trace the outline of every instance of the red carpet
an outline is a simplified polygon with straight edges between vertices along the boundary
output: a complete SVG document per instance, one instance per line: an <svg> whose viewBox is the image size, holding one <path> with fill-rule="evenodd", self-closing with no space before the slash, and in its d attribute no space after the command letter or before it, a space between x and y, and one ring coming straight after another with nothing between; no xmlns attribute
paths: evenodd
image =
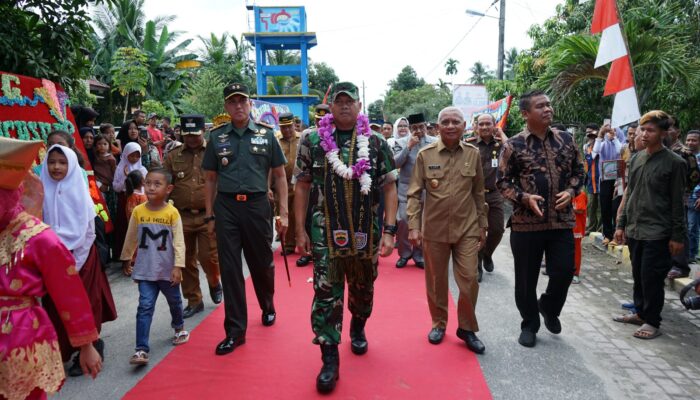
<svg viewBox="0 0 700 400"><path fill-rule="evenodd" d="M193 331L189 343L175 349L140 381L124 398L129 399L311 399L328 397L318 395L315 389L315 380L321 366L320 349L311 343L313 336L310 324L310 308L313 295L312 283L307 282L312 276L312 267L297 268L294 263L296 255L289 257L292 288L288 286L282 258L276 251L276 325L264 328L260 321L260 310L249 278L247 284L249 319L246 344L225 356L214 356L214 348L223 337L223 306L219 307ZM401 270L394 268L395 256L380 260L379 277L376 282L374 310L366 328L369 345L369 352L361 357L351 354L348 333L350 316L346 308L340 354L340 378L332 397L346 399L492 399L476 356L453 334L457 328L456 307L450 302L450 320L445 341L437 346L428 343L427 334L431 327L424 285L423 271L411 264Z"/></svg>

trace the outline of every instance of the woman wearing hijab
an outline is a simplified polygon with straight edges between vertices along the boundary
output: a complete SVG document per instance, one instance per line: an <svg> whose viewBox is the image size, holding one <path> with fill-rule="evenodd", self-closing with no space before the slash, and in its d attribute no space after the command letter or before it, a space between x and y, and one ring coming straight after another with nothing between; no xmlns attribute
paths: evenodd
<svg viewBox="0 0 700 400"><path fill-rule="evenodd" d="M143 166L141 153L142 148L135 140L127 143L122 142L123 149L120 160L116 168L112 188L117 194L117 208L118 212L113 216L114 232L114 247L112 252L113 258L118 259L121 253L129 221L126 215L127 197L126 192L126 180L129 173L136 170L140 171L144 178L147 174L147 169Z"/></svg>
<svg viewBox="0 0 700 400"><path fill-rule="evenodd" d="M141 129L134 120L127 120L122 126L117 136L117 140L120 142L122 149L129 143L136 143L140 146L141 156L141 164L147 169L157 168L161 166L158 151L155 146L151 145L147 132L145 137L141 137Z"/></svg>
<svg viewBox="0 0 700 400"><path fill-rule="evenodd" d="M95 151L94 146L95 132L92 127L82 127L79 131L80 136L83 142L83 145L86 151L90 163L94 168L95 158ZM76 154L77 157L77 151Z"/></svg>
<svg viewBox="0 0 700 400"><path fill-rule="evenodd" d="M395 122L393 126L393 134L391 138L387 140L389 147L393 149L396 140L406 136L410 133L408 119L404 117L399 117Z"/></svg>
<svg viewBox="0 0 700 400"><path fill-rule="evenodd" d="M75 260L75 271L79 276L87 293L97 331L100 332L102 323L117 319L116 310L107 278L104 272L95 244L95 207L88 190L85 186L76 155L70 148L59 145L54 145L50 147L42 166L41 180L44 188L43 213L44 222L52 228L66 248L71 252ZM66 331L61 327L61 318L55 304L58 300L45 296L43 303L51 319L57 328L58 338L63 360L67 361L76 349L72 347ZM83 374L78 355L74 359L73 365L68 370L69 376L79 376ZM99 339L93 344L103 358L104 343Z"/></svg>

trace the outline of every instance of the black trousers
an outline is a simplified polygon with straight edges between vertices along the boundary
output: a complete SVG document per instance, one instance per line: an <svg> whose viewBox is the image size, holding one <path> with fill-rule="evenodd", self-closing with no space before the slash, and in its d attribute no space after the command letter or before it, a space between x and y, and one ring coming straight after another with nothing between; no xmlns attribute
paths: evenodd
<svg viewBox="0 0 700 400"><path fill-rule="evenodd" d="M558 317L565 303L569 287L572 281L575 267L574 262L574 238L572 229L554 230L528 232L511 232L510 239L515 267L515 298L517 306L522 318L521 329L525 331L538 332L540 324L538 300L536 291L543 255L546 255L546 267L549 279L546 291L540 296L541 304L547 314Z"/></svg>
<svg viewBox="0 0 700 400"><path fill-rule="evenodd" d="M249 196L247 201L237 201L234 195L218 193L214 206L214 212L216 216L216 233L218 241L218 250L225 308L224 328L227 336L235 337L244 336L247 328L247 309L245 289L245 281L242 267L241 250L245 256L259 305L263 313L274 312L273 296L274 292L274 267L272 249L272 229L270 222L272 211L266 195Z"/></svg>
<svg viewBox="0 0 700 400"><path fill-rule="evenodd" d="M613 237L616 224L616 209L613 202L614 194L614 188L615 180L601 180L599 198L600 203L603 232L604 237L611 240Z"/></svg>
<svg viewBox="0 0 700 400"><path fill-rule="evenodd" d="M494 190L486 193L485 198L488 205L488 232L485 244L480 253L480 256L486 256L491 257L502 239L505 230L504 223L504 217L503 198L500 193Z"/></svg>
<svg viewBox="0 0 700 400"><path fill-rule="evenodd" d="M659 328L662 319L661 314L664 302L664 281L671 267L668 239L647 241L628 238L628 244L632 266L632 271L634 284L633 289L633 299L640 318L650 325Z"/></svg>

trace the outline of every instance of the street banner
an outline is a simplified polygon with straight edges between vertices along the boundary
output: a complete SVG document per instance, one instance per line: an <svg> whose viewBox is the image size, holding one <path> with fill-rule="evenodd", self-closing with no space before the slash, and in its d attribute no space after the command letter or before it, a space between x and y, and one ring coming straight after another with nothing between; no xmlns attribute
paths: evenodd
<svg viewBox="0 0 700 400"><path fill-rule="evenodd" d="M472 125L475 118L480 115L485 114L491 114L496 121L496 126L504 129L507 123L507 120L512 102L512 96L508 96L479 109L473 111L467 120L467 128L471 130L476 129Z"/></svg>

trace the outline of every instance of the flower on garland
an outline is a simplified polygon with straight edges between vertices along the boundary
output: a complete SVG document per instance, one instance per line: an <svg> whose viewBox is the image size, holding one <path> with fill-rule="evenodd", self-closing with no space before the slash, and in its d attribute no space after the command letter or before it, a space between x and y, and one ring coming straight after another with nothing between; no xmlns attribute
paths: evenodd
<svg viewBox="0 0 700 400"><path fill-rule="evenodd" d="M319 127L318 132L321 140L320 144L326 153L325 156L336 174L346 180L358 179L360 186L360 190L363 195L368 195L371 187L371 178L368 172L371 167L369 156L369 138L371 134L368 117L363 114L359 114L357 118L356 131L356 142L358 159L354 165L348 166L339 157L339 148L333 136L333 125L334 119L332 114L327 114L319 123Z"/></svg>

